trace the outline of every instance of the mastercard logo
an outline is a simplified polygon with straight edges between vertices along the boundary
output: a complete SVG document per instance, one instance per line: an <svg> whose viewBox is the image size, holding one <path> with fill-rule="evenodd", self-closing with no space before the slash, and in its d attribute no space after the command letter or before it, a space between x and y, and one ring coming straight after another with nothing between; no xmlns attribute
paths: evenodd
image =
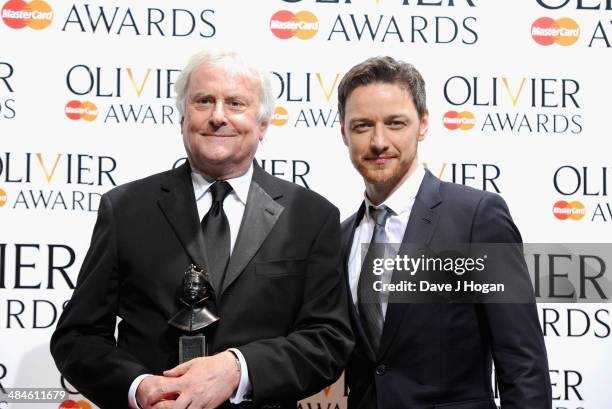
<svg viewBox="0 0 612 409"><path fill-rule="evenodd" d="M448 111L443 117L443 124L447 129L451 130L455 130L459 129L464 130L469 130L473 128L476 124L476 120L474 116L471 112L467 111L460 112L452 111Z"/></svg>
<svg viewBox="0 0 612 409"><path fill-rule="evenodd" d="M2 189L0 189L0 208L4 206L7 203L8 199L6 192Z"/></svg>
<svg viewBox="0 0 612 409"><path fill-rule="evenodd" d="M63 402L58 406L58 409L92 409L92 405L88 402L83 400L76 401L72 400L68 400Z"/></svg>
<svg viewBox="0 0 612 409"><path fill-rule="evenodd" d="M569 219L574 220L580 220L585 216L586 212L585 206L581 202L577 201L568 202L564 201L559 201L554 204L553 209L553 214L557 219L561 220L565 220Z"/></svg>
<svg viewBox="0 0 612 409"><path fill-rule="evenodd" d="M548 46L555 43L562 46L570 46L578 41L580 34L580 29L576 21L570 18L561 18L557 20L547 17L538 18L532 25L531 30L531 35L535 42L541 45Z"/></svg>
<svg viewBox="0 0 612 409"><path fill-rule="evenodd" d="M295 13L286 10L282 10L275 13L270 20L270 30L275 36L281 39L288 39L294 37L304 40L310 39L315 36L319 28L319 23L317 17L309 11L302 11Z"/></svg>
<svg viewBox="0 0 612 409"><path fill-rule="evenodd" d="M96 119L98 114L98 110L96 105L88 101L82 102L76 100L72 100L66 104L65 109L65 113L68 118L73 120L77 120L82 119L90 122Z"/></svg>
<svg viewBox="0 0 612 409"><path fill-rule="evenodd" d="M2 19L7 26L14 29L21 29L27 26L36 30L41 30L47 28L51 23L53 19L53 11L49 4L40 0L34 0L28 3L21 0L10 0L4 4L1 13Z"/></svg>
<svg viewBox="0 0 612 409"><path fill-rule="evenodd" d="M279 106L277 107L276 107L273 113L271 123L276 126L281 126L285 125L288 121L289 117L288 112L285 108Z"/></svg>

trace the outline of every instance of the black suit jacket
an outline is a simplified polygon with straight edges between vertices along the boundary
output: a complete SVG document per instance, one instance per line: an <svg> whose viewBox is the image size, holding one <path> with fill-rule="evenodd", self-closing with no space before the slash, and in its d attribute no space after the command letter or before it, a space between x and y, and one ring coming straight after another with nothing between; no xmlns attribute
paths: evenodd
<svg viewBox="0 0 612 409"><path fill-rule="evenodd" d="M495 408L491 383L491 365L494 360L503 409L550 409L551 393L546 352L535 304L414 304L388 303L379 353L374 355L359 319L357 310L351 302L349 309L357 344L346 371L346 378L350 391L348 402L349 409L403 409L491 409ZM439 243L521 243L521 236L510 216L505 202L497 195L441 181L427 171L416 198L403 239L403 243L420 243L434 247ZM348 278L347 262L355 230L364 212L364 205L341 225L345 272ZM519 253L512 261L517 280L529 280L524 261Z"/></svg>
<svg viewBox="0 0 612 409"><path fill-rule="evenodd" d="M339 266L339 214L336 208L316 193L270 176L256 165L241 226L223 282L216 289L216 311L221 318L214 326L208 339L213 353L232 347L238 347L246 359L253 390L253 406L295 407L295 401L316 392L337 379L353 346L344 285ZM196 206L188 164L181 167L115 188L102 197L90 248L84 260L72 298L63 312L51 341L51 351L60 371L81 393L103 408L126 408L129 385L139 375L145 373L159 374L178 364L178 331L166 323L178 310L182 276L189 263L206 266L203 236ZM114 335L117 316L121 318L117 340Z"/></svg>

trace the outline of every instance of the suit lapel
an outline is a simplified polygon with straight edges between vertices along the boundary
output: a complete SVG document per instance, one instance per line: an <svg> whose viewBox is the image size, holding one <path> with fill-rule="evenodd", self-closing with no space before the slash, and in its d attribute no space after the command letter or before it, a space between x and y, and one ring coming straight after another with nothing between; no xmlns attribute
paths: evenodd
<svg viewBox="0 0 612 409"><path fill-rule="evenodd" d="M249 190L246 206L239 231L219 293L219 299L224 291L237 279L256 253L278 220L285 207L274 200L282 196L274 179L263 171L258 165L254 164L253 178Z"/></svg>
<svg viewBox="0 0 612 409"><path fill-rule="evenodd" d="M342 246L343 274L345 279L349 302L349 311L354 327L356 337L360 340L359 344L364 346L364 351L368 359L374 362L376 360L376 356L370 341L366 334L360 319L359 313L353 299L350 285L348 264L355 231L361 220L365 211L365 204L363 201L358 212L344 222L342 233Z"/></svg>
<svg viewBox="0 0 612 409"><path fill-rule="evenodd" d="M416 197L402 241L400 248L399 254L406 254L409 250L408 244L422 244L427 245L431 242L439 217L434 208L441 203L440 192L439 194L440 181L436 178L427 170ZM385 319L379 354L382 357L392 343L394 338L406 312L409 308L410 304L394 302L394 294L391 292ZM393 274L393 281L399 280L399 274Z"/></svg>
<svg viewBox="0 0 612 409"><path fill-rule="evenodd" d="M169 223L172 227L179 240L194 263L199 267L206 267L207 263L204 248L204 240L197 209L195 202L195 198L190 176L191 172L188 162L186 164L172 172L162 186L162 194L158 200L158 204Z"/></svg>

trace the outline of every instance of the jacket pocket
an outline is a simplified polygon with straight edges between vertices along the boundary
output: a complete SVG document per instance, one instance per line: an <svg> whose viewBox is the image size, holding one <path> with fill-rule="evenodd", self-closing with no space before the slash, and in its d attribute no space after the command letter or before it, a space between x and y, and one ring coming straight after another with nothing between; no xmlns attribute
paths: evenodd
<svg viewBox="0 0 612 409"><path fill-rule="evenodd" d="M255 262L255 273L259 276L271 278L279 278L293 276L304 275L307 263L305 259L285 259L281 260L277 260L264 262Z"/></svg>

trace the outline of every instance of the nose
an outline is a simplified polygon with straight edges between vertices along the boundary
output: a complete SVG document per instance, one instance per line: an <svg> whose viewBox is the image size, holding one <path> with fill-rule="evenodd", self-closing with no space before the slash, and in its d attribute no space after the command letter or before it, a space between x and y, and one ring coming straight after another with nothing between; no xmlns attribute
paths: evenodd
<svg viewBox="0 0 612 409"><path fill-rule="evenodd" d="M388 149L388 143L387 139L385 135L384 124L375 124L372 135L370 141L370 146L371 150L377 154L383 152Z"/></svg>
<svg viewBox="0 0 612 409"><path fill-rule="evenodd" d="M225 113L224 106L222 101L217 101L211 114L210 121L213 126L219 128L227 123L227 118L225 117Z"/></svg>

